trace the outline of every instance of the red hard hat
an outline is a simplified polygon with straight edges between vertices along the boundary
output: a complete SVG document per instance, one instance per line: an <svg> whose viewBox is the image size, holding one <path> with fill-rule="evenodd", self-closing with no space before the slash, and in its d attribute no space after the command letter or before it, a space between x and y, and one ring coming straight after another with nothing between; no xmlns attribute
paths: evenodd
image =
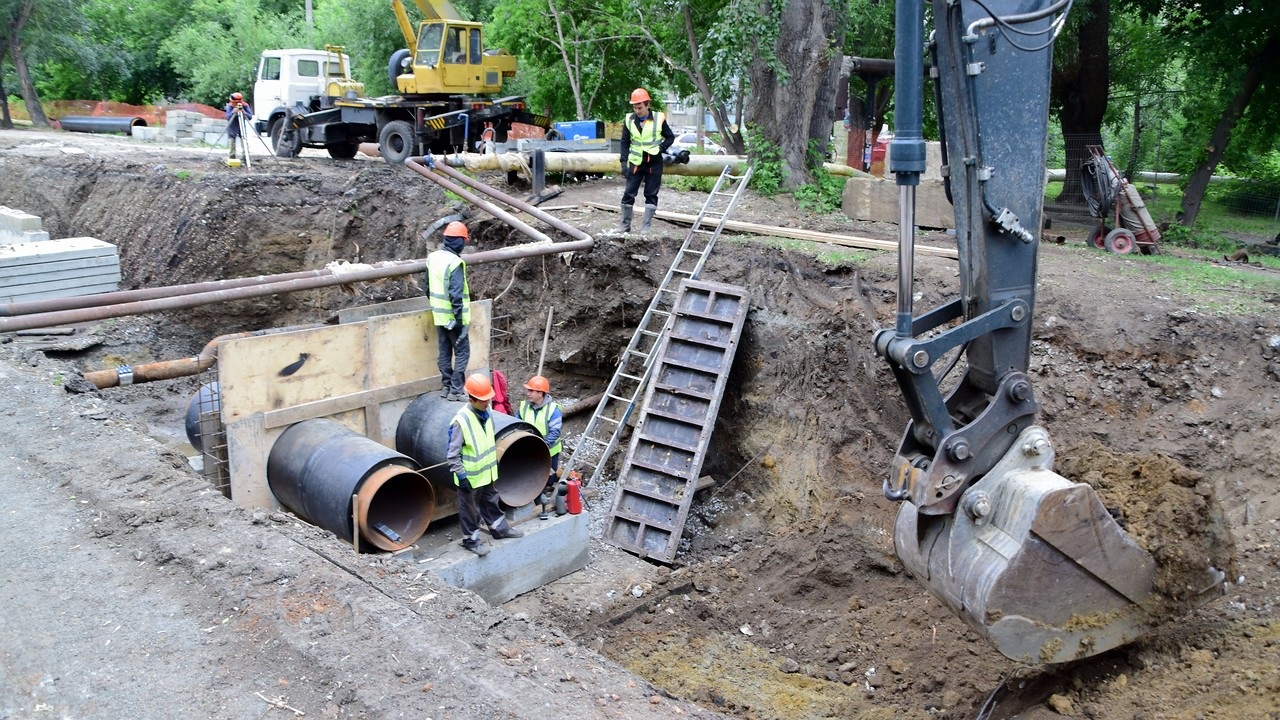
<svg viewBox="0 0 1280 720"><path fill-rule="evenodd" d="M233 92L230 96L230 100L238 101L243 100L243 95L239 92Z"/></svg>
<svg viewBox="0 0 1280 720"><path fill-rule="evenodd" d="M543 393L549 393L550 389L549 382L544 376L539 375L535 375L523 386L527 389Z"/></svg>
<svg viewBox="0 0 1280 720"><path fill-rule="evenodd" d="M630 102L633 103L646 102L650 102L651 100L650 96L646 90L642 88L636 88L631 94Z"/></svg>
<svg viewBox="0 0 1280 720"><path fill-rule="evenodd" d="M479 400L490 400L496 395L491 382L485 375L478 373L470 375L466 380L464 386L468 395Z"/></svg>
<svg viewBox="0 0 1280 720"><path fill-rule="evenodd" d="M468 238L469 240L469 233L465 224L461 222L455 221L447 225L443 233L444 236L448 236Z"/></svg>

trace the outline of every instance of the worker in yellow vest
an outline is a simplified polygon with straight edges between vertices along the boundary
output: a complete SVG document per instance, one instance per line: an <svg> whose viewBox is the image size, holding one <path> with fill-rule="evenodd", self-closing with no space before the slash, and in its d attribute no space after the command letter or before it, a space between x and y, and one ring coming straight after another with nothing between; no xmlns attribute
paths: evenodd
<svg viewBox="0 0 1280 720"><path fill-rule="evenodd" d="M490 404L495 394L490 380L480 372L467 377L465 384L468 403L457 411L449 426L446 458L456 487L463 547L482 557L489 553L489 548L480 541L479 528L482 521L496 539L522 537L524 533L510 525L501 509L495 485L498 475L497 450Z"/></svg>
<svg viewBox="0 0 1280 720"><path fill-rule="evenodd" d="M658 195L661 185L665 154L675 139L675 135L667 123L664 113L650 110L651 99L646 89L638 88L631 93L631 104L634 111L624 119L621 146L620 164L625 180L624 192L621 202L621 220L619 232L630 233L634 203L643 180L644 186L645 209L640 231L645 234L650 231L652 219L657 209Z"/></svg>
<svg viewBox="0 0 1280 720"><path fill-rule="evenodd" d="M549 503L547 501L558 478L557 474L559 457L562 449L561 437L563 417L561 409L551 396L549 382L544 376L535 375L525 384L526 398L518 404L517 415L523 421L533 426L542 436L549 450L551 462L551 472L539 504L543 507L542 519L547 519L545 509Z"/></svg>
<svg viewBox="0 0 1280 720"><path fill-rule="evenodd" d="M448 224L443 233L443 247L429 254L427 260L427 293L438 340L438 364L442 385L441 396L451 401L462 401L464 379L469 358L470 295L465 262L460 256L469 236L467 228L463 223L455 221Z"/></svg>

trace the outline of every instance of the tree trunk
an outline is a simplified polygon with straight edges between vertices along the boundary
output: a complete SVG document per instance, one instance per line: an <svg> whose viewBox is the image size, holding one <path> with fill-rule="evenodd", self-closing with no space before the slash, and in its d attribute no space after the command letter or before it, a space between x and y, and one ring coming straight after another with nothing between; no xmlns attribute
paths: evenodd
<svg viewBox="0 0 1280 720"><path fill-rule="evenodd" d="M8 40L10 52L19 81L22 95L33 125L37 127L49 127L49 123L39 103L38 96L29 72L21 43L21 33L32 12L35 0L26 0L20 12L17 20L10 29L10 35Z"/></svg>
<svg viewBox="0 0 1280 720"><path fill-rule="evenodd" d="M1079 28L1076 57L1062 63L1055 63L1052 79L1051 94L1053 103L1059 107L1059 116L1066 153L1064 188L1056 199L1059 203L1084 204L1081 180L1081 163L1089 157L1085 148L1089 145L1102 145L1101 130L1108 99L1109 79L1108 35L1109 31L1109 0L1091 0L1082 10L1089 14Z"/></svg>
<svg viewBox="0 0 1280 720"><path fill-rule="evenodd" d="M8 103L8 95L3 83L3 71L4 59L8 52L7 41L0 44L0 129L13 129L13 124Z"/></svg>
<svg viewBox="0 0 1280 720"><path fill-rule="evenodd" d="M814 128L822 124L814 115L820 98L824 104L823 115L829 115L829 106L834 95L833 78L838 72L839 54L831 52L830 38L836 33L835 18L825 0L790 0L781 11L779 33L772 51L787 74L782 77L763 60L771 51L759 48L748 71L753 91L746 121L757 126L763 138L777 146L782 165L782 188L791 190L809 182L808 147ZM763 14L768 15L773 12L770 2L765 1ZM820 137L824 142L830 126ZM836 63L836 73L830 68Z"/></svg>
<svg viewBox="0 0 1280 720"><path fill-rule="evenodd" d="M1249 60L1248 66L1240 87L1224 111L1209 140L1206 150L1207 155L1191 174L1181 202L1181 224L1188 226L1193 225L1200 209L1204 194L1229 141L1231 131L1246 109L1255 91L1263 79L1271 75L1280 55L1280 33L1268 38L1261 50Z"/></svg>
<svg viewBox="0 0 1280 720"><path fill-rule="evenodd" d="M1141 116L1141 97L1137 96L1134 101L1131 145L1129 159L1124 174L1125 179L1132 182L1137 169L1139 152L1141 147L1140 141L1143 127Z"/></svg>

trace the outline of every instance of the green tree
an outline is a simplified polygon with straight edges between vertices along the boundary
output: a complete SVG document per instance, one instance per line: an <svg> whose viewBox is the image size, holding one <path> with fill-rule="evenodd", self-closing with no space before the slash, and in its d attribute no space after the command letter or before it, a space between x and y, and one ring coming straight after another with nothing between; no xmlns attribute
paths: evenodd
<svg viewBox="0 0 1280 720"><path fill-rule="evenodd" d="M335 44L343 46L352 58L352 76L365 84L366 94L374 97L396 93L389 76L388 65L391 54L407 46L387 0L317 0L315 20L315 41L320 44ZM409 17L415 21L421 19L415 7L408 2Z"/></svg>
<svg viewBox="0 0 1280 720"><path fill-rule="evenodd" d="M251 88L254 81L258 59L263 49L297 46L300 38L309 43L309 38L300 30L302 23L301 7L296 8L298 14L276 15L263 8L260 0L195 0L182 27L160 43L161 53L185 80L192 99L220 106L231 92Z"/></svg>

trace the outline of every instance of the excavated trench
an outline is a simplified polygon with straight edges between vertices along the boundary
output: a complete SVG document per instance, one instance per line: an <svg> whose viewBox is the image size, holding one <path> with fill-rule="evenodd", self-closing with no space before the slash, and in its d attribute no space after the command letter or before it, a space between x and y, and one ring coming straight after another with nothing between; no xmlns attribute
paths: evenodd
<svg viewBox="0 0 1280 720"><path fill-rule="evenodd" d="M1127 717L1106 710L1130 702L1105 695L1118 673L1136 677L1180 649L1226 635L1212 605L1182 627L1084 663L1038 671L1014 668L903 572L891 549L894 507L879 490L907 416L891 376L869 349L872 332L893 315L894 260L884 254L848 252L821 255L739 238L723 239L702 279L744 286L752 304L704 470L717 484L695 501L677 562L637 579L608 576L595 584L558 583L531 594L541 618L646 678L666 692L742 718L947 717L1007 717L1044 710L1046 698L1062 696L1090 717ZM1241 526L1256 488L1276 481L1280 443L1275 443L1276 379L1268 374L1264 339L1279 332L1274 320L1210 318L1173 307L1152 307L1143 320L1122 323L1077 291L1077 260L1046 266L1032 376L1047 387L1040 400L1064 464L1080 477L1137 462L1133 476L1163 475L1198 498L1227 497L1226 521ZM456 209L441 190L379 163L327 163L321 172L293 167L244 175L78 157L53 157L34 163L3 159L0 203L41 215L53 237L89 235L118 244L127 288L316 269L331 261L371 262L425 257L436 240L420 236L436 219ZM469 275L473 296L492 299L501 329L491 363L513 379L530 376L538 364L547 309L555 308L544 371L562 405L601 391L684 235L671 225L647 237L604 238L610 216L573 210L566 216L601 240L592 252L476 266ZM80 330L102 340L85 351L31 346L69 368L84 371L195 355L213 336L335 319L339 309L420 295L421 278L405 278L109 321ZM185 403L204 378L193 377L103 392L166 444L182 445ZM917 307L935 306L952 292L954 261L918 258ZM469 224L478 251L524 242L500 222L478 219ZM671 206L700 202L695 193L664 193ZM1280 574L1258 555L1244 572ZM1155 451L1172 457L1170 468L1142 460ZM586 422L580 416L566 425L570 444ZM1213 406L1224 388L1236 404ZM1100 441L1123 458L1108 457L1092 443Z"/></svg>

